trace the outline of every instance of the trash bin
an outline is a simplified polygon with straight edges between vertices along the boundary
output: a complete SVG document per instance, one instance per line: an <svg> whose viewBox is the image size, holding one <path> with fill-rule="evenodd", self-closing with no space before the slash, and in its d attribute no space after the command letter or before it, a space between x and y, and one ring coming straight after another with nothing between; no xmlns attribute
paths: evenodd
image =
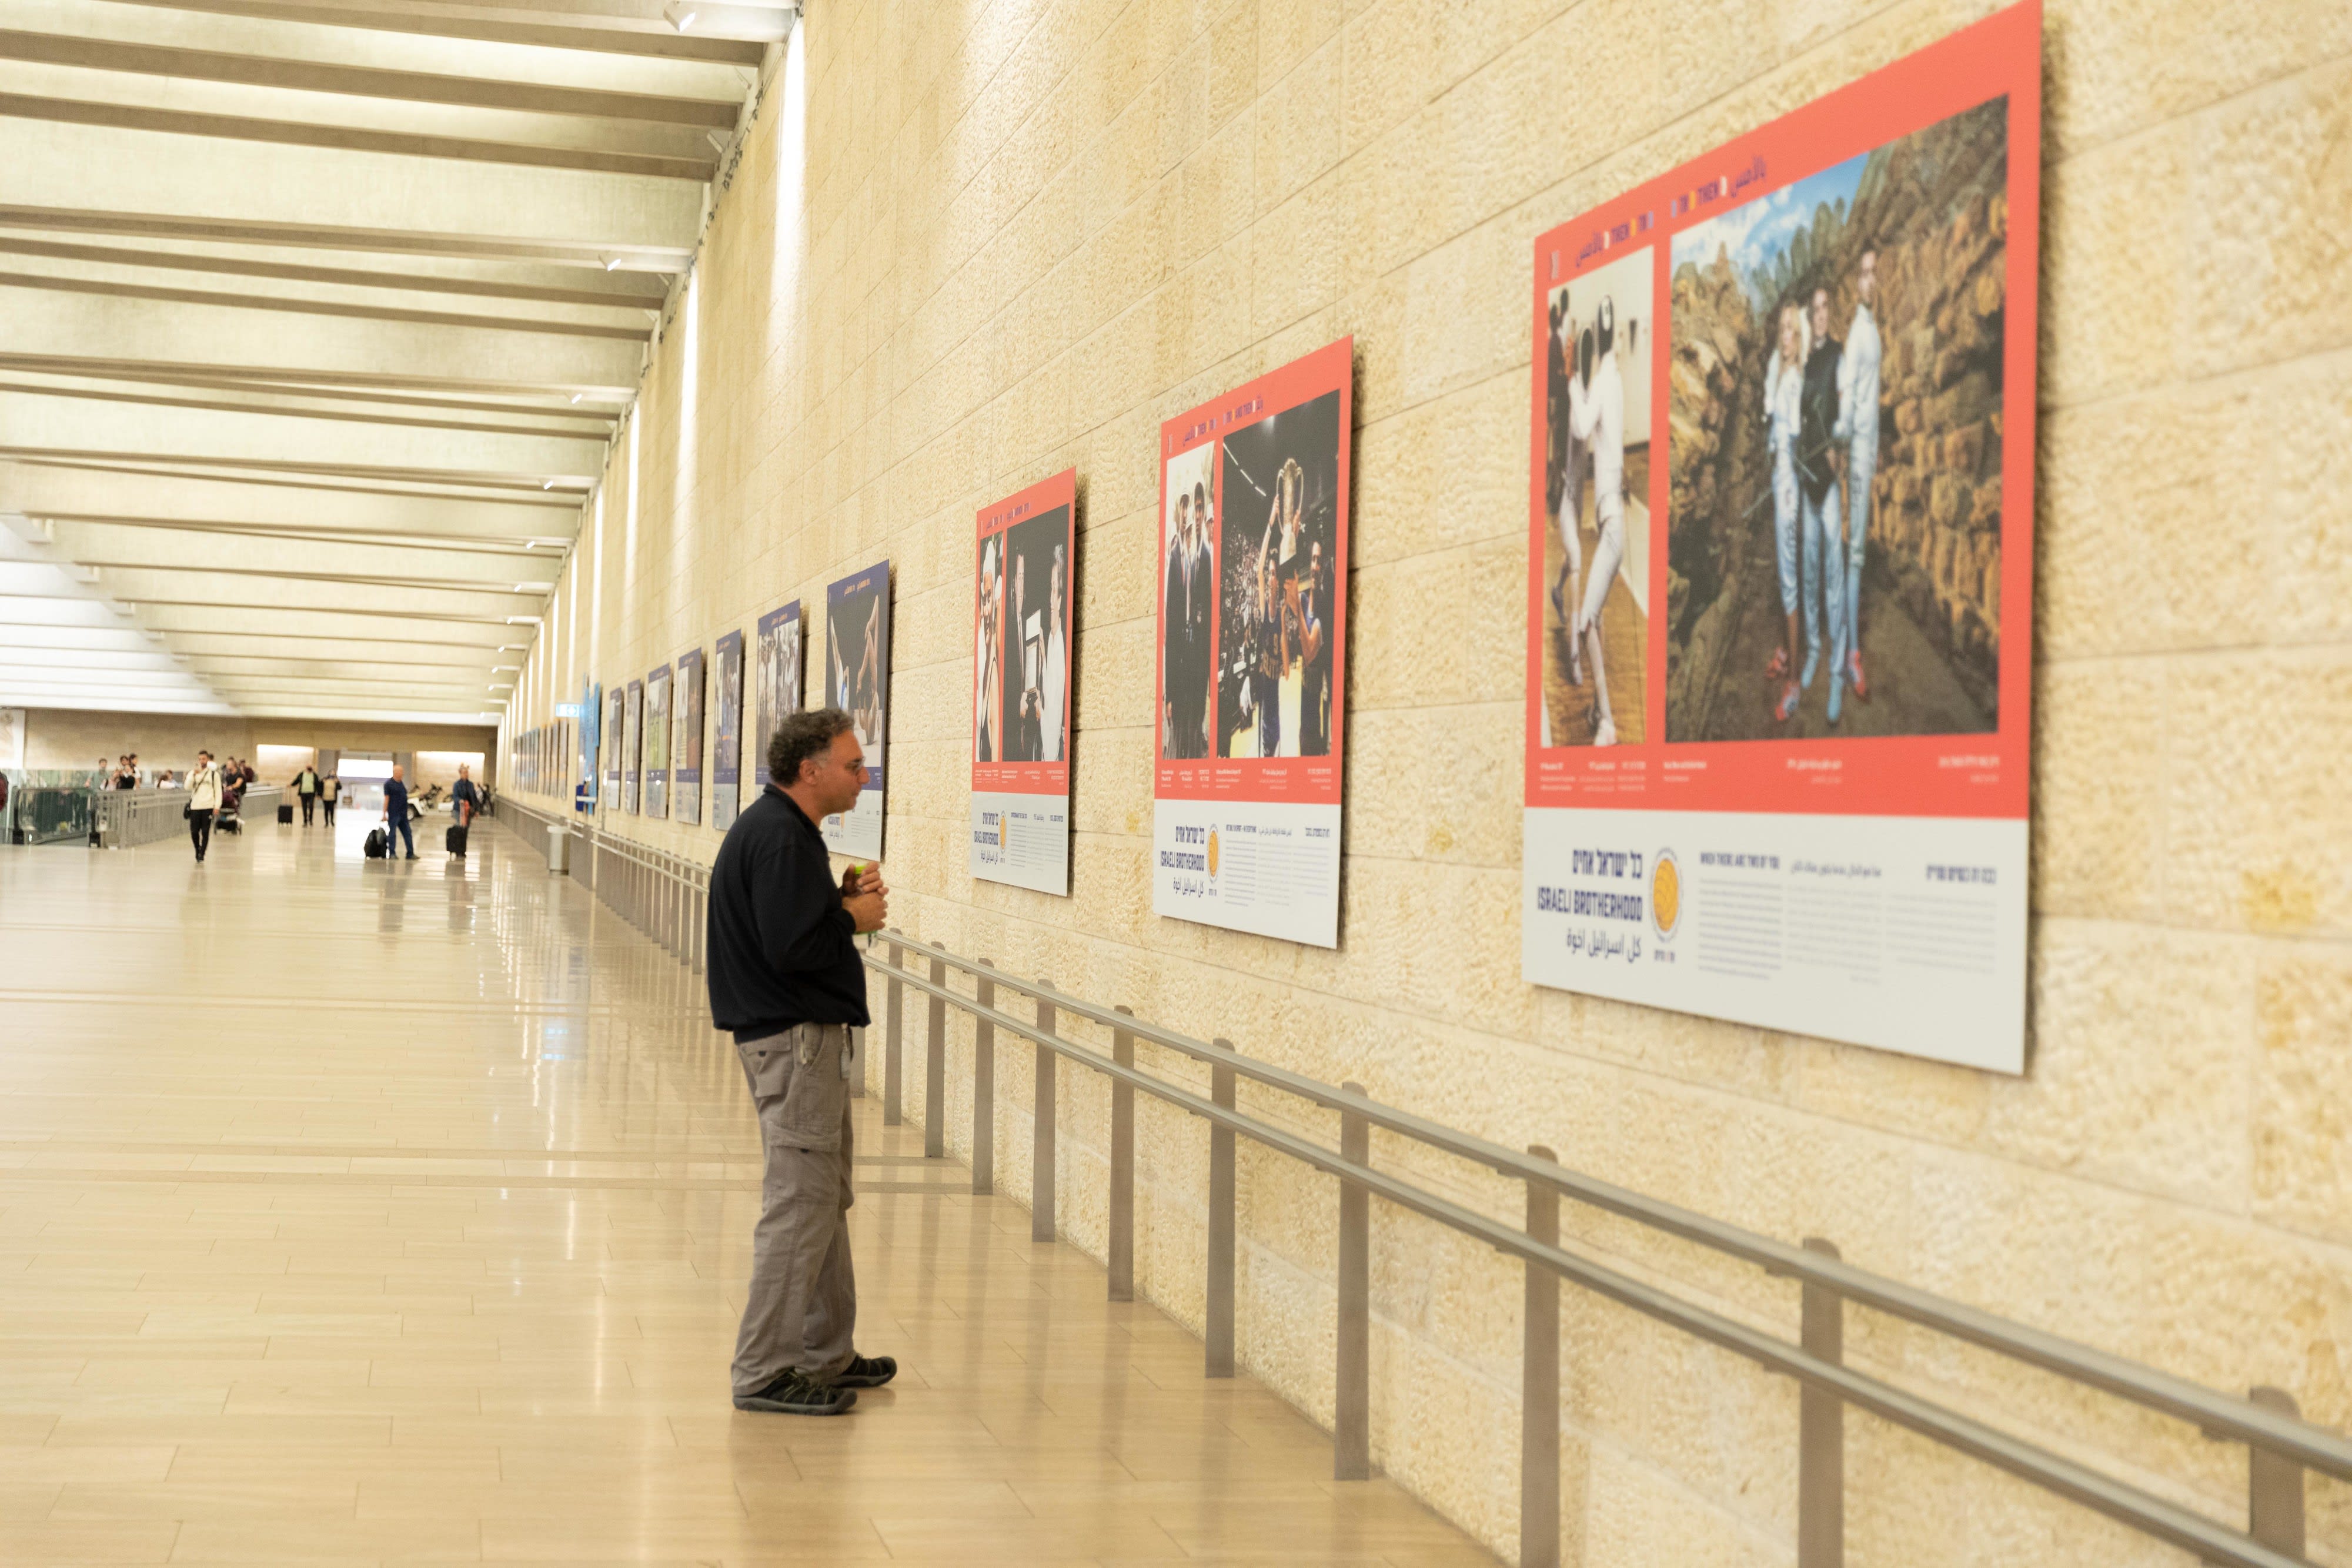
<svg viewBox="0 0 2352 1568"><path fill-rule="evenodd" d="M562 822L553 822L548 828L547 866L551 874L563 874L568 873L568 846L572 835L567 825Z"/></svg>

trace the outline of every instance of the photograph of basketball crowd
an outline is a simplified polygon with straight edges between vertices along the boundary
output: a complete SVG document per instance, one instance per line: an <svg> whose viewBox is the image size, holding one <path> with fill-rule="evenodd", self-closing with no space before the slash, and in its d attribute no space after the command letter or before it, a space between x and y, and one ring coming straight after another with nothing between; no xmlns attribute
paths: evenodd
<svg viewBox="0 0 2352 1568"><path fill-rule="evenodd" d="M1647 614L1654 250L1645 246L1548 291L1546 325L1545 594L1540 744L1546 747L1640 744L1646 738Z"/></svg>
<svg viewBox="0 0 2352 1568"><path fill-rule="evenodd" d="M1164 471L1160 676L1161 758L1177 760L1206 758L1210 754L1209 727L1214 687L1212 641L1217 548L1211 488L1215 445L1212 442L1168 458Z"/></svg>
<svg viewBox="0 0 2352 1568"><path fill-rule="evenodd" d="M1069 507L1057 506L981 542L974 685L975 761L980 762L1052 762L1065 759L1067 683Z"/></svg>
<svg viewBox="0 0 2352 1568"><path fill-rule="evenodd" d="M1676 235L1673 249L1666 738L1697 742L1795 736L1979 733L1998 729L2008 102L1984 104L1801 180Z"/></svg>
<svg viewBox="0 0 2352 1568"><path fill-rule="evenodd" d="M1217 750L1223 757L1266 758L1328 756L1330 752L1333 653L1333 565L1337 559L1339 393L1331 392L1236 430L1223 441L1219 552L1223 561L1218 634Z"/></svg>

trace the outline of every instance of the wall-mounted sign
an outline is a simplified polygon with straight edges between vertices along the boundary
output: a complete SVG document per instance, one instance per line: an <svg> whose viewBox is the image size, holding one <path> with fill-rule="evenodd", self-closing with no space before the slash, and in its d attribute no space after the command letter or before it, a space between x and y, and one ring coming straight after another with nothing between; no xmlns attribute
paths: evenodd
<svg viewBox="0 0 2352 1568"><path fill-rule="evenodd" d="M885 749L890 647L889 564L886 559L827 587L825 702L848 713L870 772L856 806L850 811L828 817L822 825L826 842L838 853L878 859L882 853L886 798Z"/></svg>
<svg viewBox="0 0 2352 1568"><path fill-rule="evenodd" d="M2013 1072L2022 1071L2025 1000L2041 18L2030 3L1999 14L1758 130L1539 238L1535 247L1528 566L1523 972L1537 983Z"/></svg>
<svg viewBox="0 0 2352 1568"><path fill-rule="evenodd" d="M1063 895L1069 887L1071 693L1076 470L1071 468L978 512L972 751L968 865L973 876Z"/></svg>

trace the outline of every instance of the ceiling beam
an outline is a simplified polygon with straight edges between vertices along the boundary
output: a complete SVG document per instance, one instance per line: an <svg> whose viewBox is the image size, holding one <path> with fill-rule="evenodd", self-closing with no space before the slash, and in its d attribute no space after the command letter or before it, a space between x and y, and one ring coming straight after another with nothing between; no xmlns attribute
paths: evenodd
<svg viewBox="0 0 2352 1568"><path fill-rule="evenodd" d="M301 369L88 356L0 351L0 367L27 372L77 376L98 380L139 380L141 371L199 374L223 381L271 383L277 390L292 392L309 383L335 388L427 389L522 396L614 393L624 402L634 395L634 387L601 386L556 382L525 382L328 369Z"/></svg>
<svg viewBox="0 0 2352 1568"><path fill-rule="evenodd" d="M320 63L287 58L141 44L106 38L0 29L0 59L73 68L382 99L412 101L554 115L639 121L730 131L736 127L740 106L734 102Z"/></svg>
<svg viewBox="0 0 2352 1568"><path fill-rule="evenodd" d="M152 361L86 361L108 365L104 370L54 369L46 364L18 363L0 353L0 369L107 382L177 386L253 394L378 403L397 407L432 408L596 423L609 428L624 412L607 403L580 399L550 406L336 388L273 380L261 376L187 374ZM549 391L515 394L551 402L560 395ZM59 361L58 356L17 356L22 360ZM85 363L77 357L65 362ZM600 439L604 431L590 434Z"/></svg>
<svg viewBox="0 0 2352 1568"><path fill-rule="evenodd" d="M289 281L606 308L659 310L666 302L667 287L639 274L612 273L603 287L566 287L493 278L458 277L425 273L315 267L251 260L239 256L78 245L12 237L0 233L0 253L110 266L262 277Z"/></svg>
<svg viewBox="0 0 2352 1568"><path fill-rule="evenodd" d="M687 247L509 238L488 235L110 211L0 204L0 229L28 229L274 246L421 255L455 259L526 261L625 272L680 273L689 265L693 253Z"/></svg>
<svg viewBox="0 0 2352 1568"><path fill-rule="evenodd" d="M734 66L757 71L765 51L756 43L681 34L667 22L611 16L567 16L562 23L551 23L523 8L497 8L431 0L367 0L358 5L325 0L124 0L130 4L217 15Z"/></svg>
<svg viewBox="0 0 2352 1568"><path fill-rule="evenodd" d="M716 174L716 156L693 158L551 147L467 138L392 131L330 124L147 108L142 106L0 92L0 118L377 153L706 182Z"/></svg>
<svg viewBox="0 0 2352 1568"><path fill-rule="evenodd" d="M177 398L158 394L0 381L0 393L20 393L249 414L296 417L394 426L442 429L476 434L597 439L601 433L489 423L471 421L192 398ZM562 417L550 411L545 417Z"/></svg>
<svg viewBox="0 0 2352 1568"><path fill-rule="evenodd" d="M473 472L421 467L319 463L281 459L0 445L0 458L174 465L363 479L416 482L537 493L546 491L548 479L576 482L575 476ZM576 488L564 497L566 503L576 506L581 497Z"/></svg>
<svg viewBox="0 0 2352 1568"><path fill-rule="evenodd" d="M186 304L455 327L476 330L503 330L639 341L647 337L650 328L546 320L540 319L488 317L247 293L240 294L105 281L78 277L0 271L0 287L17 287ZM658 308L635 305L638 309L653 310Z"/></svg>
<svg viewBox="0 0 2352 1568"><path fill-rule="evenodd" d="M554 498L520 495L483 496L408 485L340 483L328 479L265 478L244 473L196 473L144 465L135 461L85 461L35 455L16 459L22 466L98 474L299 490L341 496L369 496L413 500L495 504L534 507L577 517L581 497L575 494Z"/></svg>

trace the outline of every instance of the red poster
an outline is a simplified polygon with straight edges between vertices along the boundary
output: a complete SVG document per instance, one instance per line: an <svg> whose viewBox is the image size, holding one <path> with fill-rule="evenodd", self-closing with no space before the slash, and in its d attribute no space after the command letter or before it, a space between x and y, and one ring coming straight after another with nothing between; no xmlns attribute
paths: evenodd
<svg viewBox="0 0 2352 1568"><path fill-rule="evenodd" d="M981 510L977 519L969 869L977 877L1059 894L1068 892L1069 833L1068 811L1074 602L1076 470L1071 468Z"/></svg>
<svg viewBox="0 0 2352 1568"><path fill-rule="evenodd" d="M1352 339L1340 340L1162 424L1159 546L1153 909L1158 913L1330 947L1338 939L1352 395Z"/></svg>
<svg viewBox="0 0 2352 1568"><path fill-rule="evenodd" d="M1751 132L1538 238L1535 250L1527 607L1525 973L1540 983L2011 1071L2021 1070L2030 727L2040 12L2017 5Z"/></svg>

